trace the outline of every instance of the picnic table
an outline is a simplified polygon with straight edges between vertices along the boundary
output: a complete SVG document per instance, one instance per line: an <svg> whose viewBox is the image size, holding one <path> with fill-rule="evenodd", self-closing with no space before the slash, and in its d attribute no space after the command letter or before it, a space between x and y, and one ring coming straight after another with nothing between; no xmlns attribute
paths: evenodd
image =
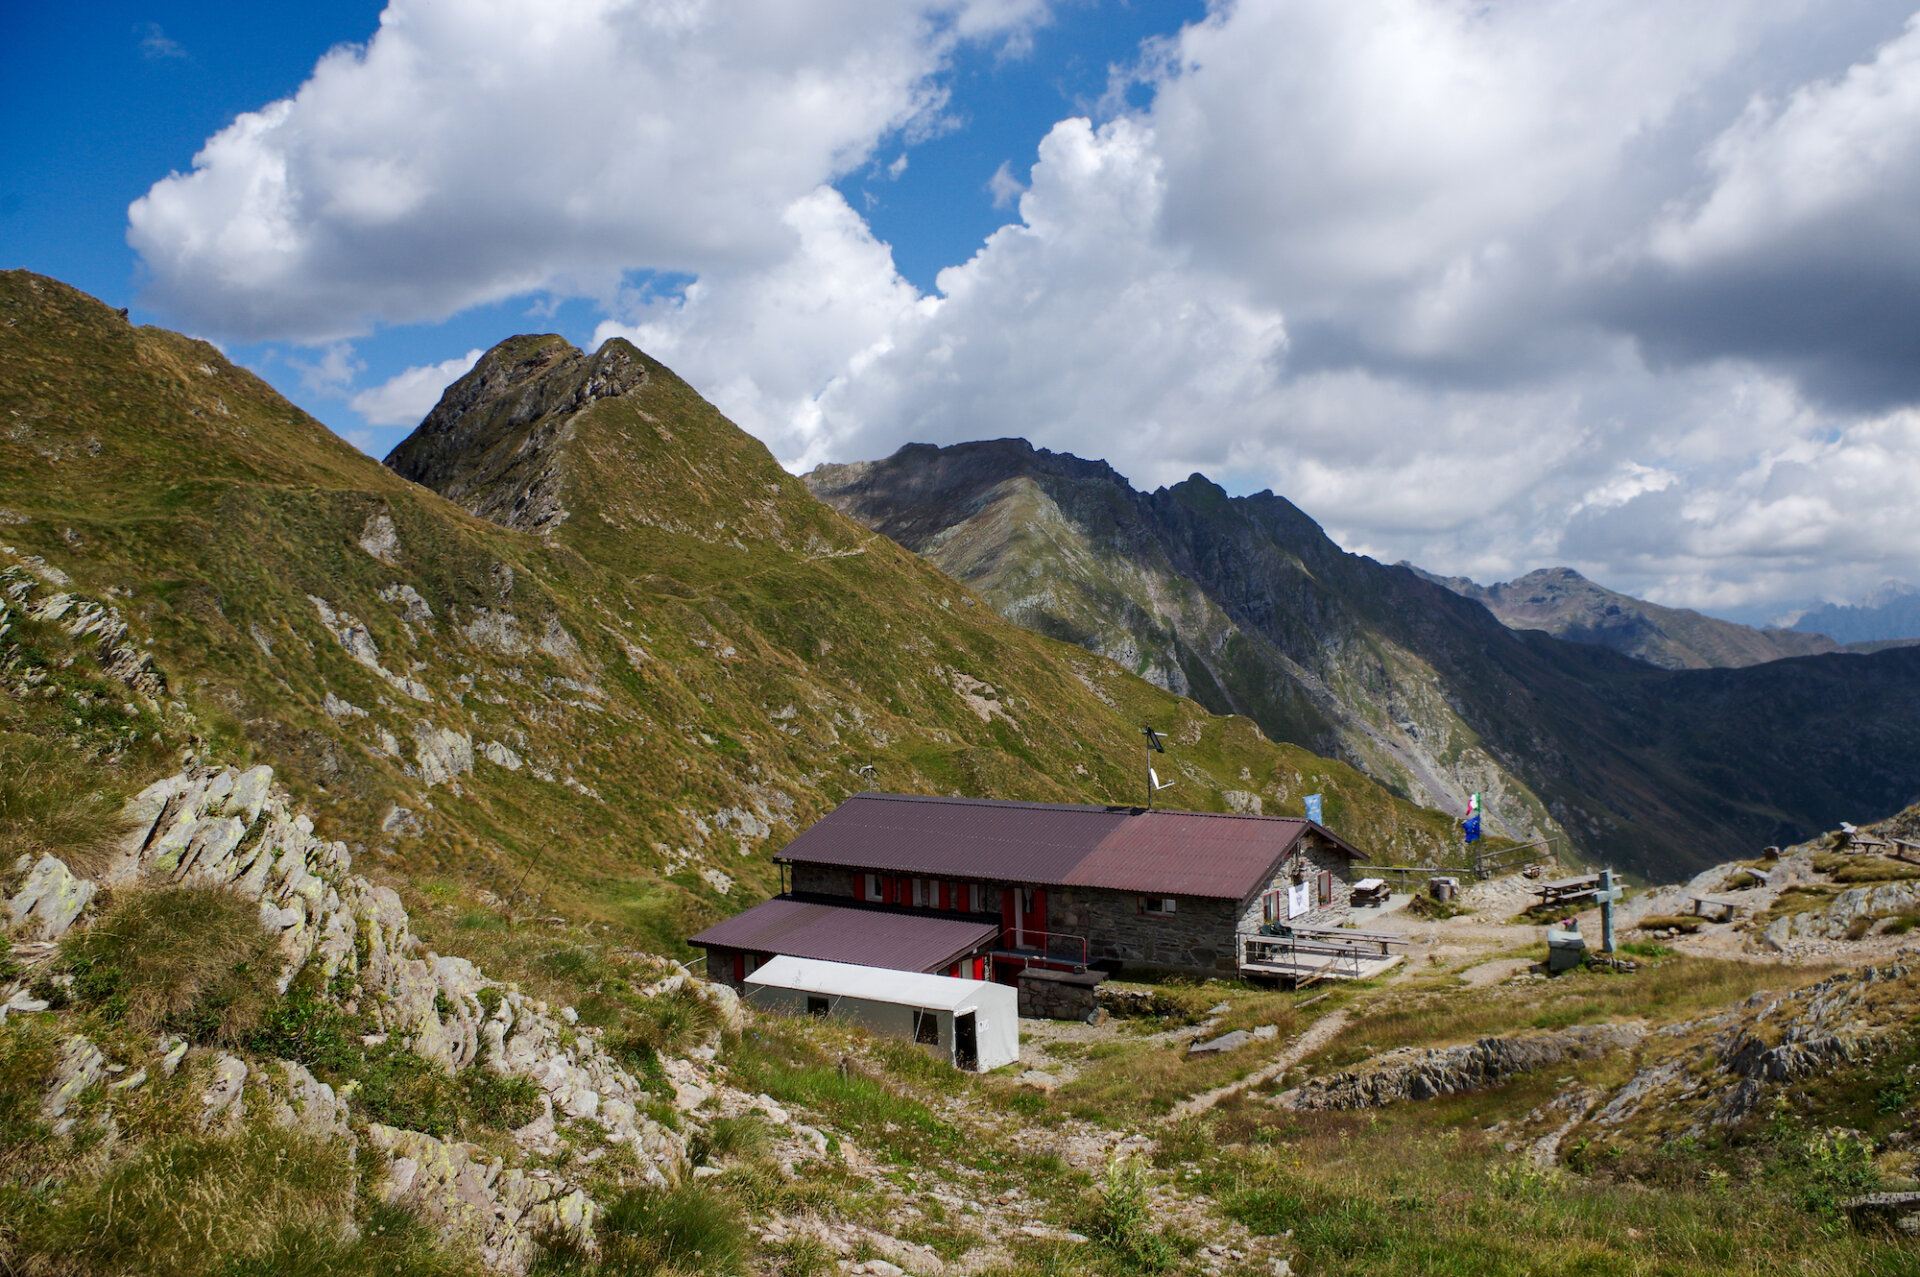
<svg viewBox="0 0 1920 1277"><path fill-rule="evenodd" d="M1599 874L1588 874L1544 883L1532 890L1539 896L1541 905L1553 905L1589 899L1598 891L1600 882Z"/></svg>
<svg viewBox="0 0 1920 1277"><path fill-rule="evenodd" d="M1354 882L1352 890L1353 904L1364 907L1385 903L1390 894L1387 882L1383 879L1370 877Z"/></svg>

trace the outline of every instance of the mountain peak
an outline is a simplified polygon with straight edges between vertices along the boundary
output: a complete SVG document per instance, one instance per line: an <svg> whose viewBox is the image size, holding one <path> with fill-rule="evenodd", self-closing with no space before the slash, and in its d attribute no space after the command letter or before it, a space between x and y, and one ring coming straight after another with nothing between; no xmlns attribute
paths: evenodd
<svg viewBox="0 0 1920 1277"><path fill-rule="evenodd" d="M590 357L557 334L517 335L497 344L447 390L419 427L390 453L384 463L401 476L436 490L478 515L524 532L550 533L570 516L562 501L562 450L576 415L599 400L624 396L646 385L654 363L628 341L612 337Z"/></svg>

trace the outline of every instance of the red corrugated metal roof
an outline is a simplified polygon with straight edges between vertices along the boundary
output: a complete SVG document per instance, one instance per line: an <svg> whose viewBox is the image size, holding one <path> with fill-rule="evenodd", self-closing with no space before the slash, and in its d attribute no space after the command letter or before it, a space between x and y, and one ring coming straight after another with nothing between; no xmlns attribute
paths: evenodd
<svg viewBox="0 0 1920 1277"><path fill-rule="evenodd" d="M1037 883L1060 882L1112 831L1127 819L1130 809L864 793L852 796L786 846L777 859L931 876L961 876Z"/></svg>
<svg viewBox="0 0 1920 1277"><path fill-rule="evenodd" d="M1349 844L1304 819L867 793L854 796L787 845L776 859L935 877L967 877L1046 885L1078 885L1144 893L1242 899L1264 884L1275 863L1312 827L1352 858L1361 854Z"/></svg>
<svg viewBox="0 0 1920 1277"><path fill-rule="evenodd" d="M946 918L775 899L767 901L692 936L688 943L910 971L936 972L998 937L999 926Z"/></svg>
<svg viewBox="0 0 1920 1277"><path fill-rule="evenodd" d="M1276 862L1293 847L1309 824L1304 819L1216 816L1155 810L1131 816L1092 850L1064 879L1064 884L1157 894L1242 899L1266 883Z"/></svg>

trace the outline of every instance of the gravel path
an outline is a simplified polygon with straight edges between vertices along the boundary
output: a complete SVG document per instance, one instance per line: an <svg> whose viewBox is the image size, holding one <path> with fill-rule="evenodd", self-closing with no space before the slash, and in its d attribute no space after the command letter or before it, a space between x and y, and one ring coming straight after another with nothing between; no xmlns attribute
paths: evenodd
<svg viewBox="0 0 1920 1277"><path fill-rule="evenodd" d="M1163 1121L1171 1122L1206 1111L1221 1101L1244 1090L1277 1078L1288 1068L1327 1044L1348 1022L1348 1012L1342 1008L1323 1016L1298 1037L1273 1061L1240 1080L1193 1096L1174 1106Z"/></svg>

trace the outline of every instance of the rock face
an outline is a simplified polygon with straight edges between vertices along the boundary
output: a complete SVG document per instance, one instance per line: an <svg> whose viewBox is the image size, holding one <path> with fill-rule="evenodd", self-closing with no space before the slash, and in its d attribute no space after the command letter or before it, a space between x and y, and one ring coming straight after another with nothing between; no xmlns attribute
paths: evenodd
<svg viewBox="0 0 1920 1277"><path fill-rule="evenodd" d="M1385 1052L1360 1069L1310 1081L1280 1097L1281 1106L1300 1111L1355 1109L1464 1093L1497 1085L1518 1075L1633 1047L1644 1036L1644 1029L1631 1025L1576 1026L1562 1031L1484 1039L1468 1045L1434 1049L1406 1048Z"/></svg>
<svg viewBox="0 0 1920 1277"><path fill-rule="evenodd" d="M1540 569L1510 581L1483 587L1465 578L1435 576L1403 563L1420 575L1484 605L1509 628L1541 630L1568 641L1600 645L1665 669L1737 668L1795 656L1838 651L1841 645L1825 635L1773 628L1757 629L1683 609L1668 608L1602 587L1568 567Z"/></svg>
<svg viewBox="0 0 1920 1277"><path fill-rule="evenodd" d="M1340 757L1423 804L1462 811L1467 793L1482 792L1496 827L1522 836L1562 830L1589 854L1666 880L1855 818L1893 812L1912 800L1911 776L1920 765L1920 652L1811 656L1732 669L1661 670L1605 648L1507 628L1486 607L1412 571L1341 551L1304 512L1270 491L1236 498L1201 476L1150 493L1137 491L1109 467L1007 439L941 448L913 444L883 461L819 467L806 478L817 496L979 589L1002 614L1034 630L1099 651L1217 711L1247 714L1271 736Z"/></svg>
<svg viewBox="0 0 1920 1277"><path fill-rule="evenodd" d="M442 493L477 515L526 532L550 533L570 515L564 501L564 444L570 436L574 416L599 399L620 396L644 384L648 375L646 360L630 343L614 338L589 357L557 335L515 337L490 351L448 390L420 427L386 458L386 464L402 476Z"/></svg>
<svg viewBox="0 0 1920 1277"><path fill-rule="evenodd" d="M1874 920L1920 911L1920 880L1849 888L1835 896L1826 907L1788 915L1773 920L1762 932L1761 939L1770 948L1783 949L1791 940L1803 938L1836 939L1847 936L1860 919Z"/></svg>
<svg viewBox="0 0 1920 1277"><path fill-rule="evenodd" d="M1787 994L1760 993L1729 1010L1700 1020L1669 1026L1649 1038L1637 1071L1591 1119L1600 1126L1617 1127L1636 1121L1649 1125L1653 1137L1680 1136L1679 1122L1696 1138L1713 1128L1734 1125L1758 1110L1769 1088L1806 1079L1828 1067L1869 1057L1905 1031L1914 1002L1916 981L1908 965L1896 964L1840 974Z"/></svg>
<svg viewBox="0 0 1920 1277"><path fill-rule="evenodd" d="M126 805L132 829L103 876L108 885L153 880L221 885L258 901L263 922L280 933L282 990L311 965L331 996L349 996L397 1045L450 1072L476 1067L532 1080L544 1095L546 1137L568 1122L572 1137L630 1150L640 1180L664 1186L684 1173L686 1140L645 1115L649 1093L596 1039L537 1001L489 979L470 961L429 951L411 933L408 914L396 892L352 873L347 846L315 837L311 819L290 810L265 766L243 770L191 768L148 787ZM393 1159L380 1191L386 1200L404 1199L481 1253L499 1272L524 1273L544 1232L571 1232L589 1242L594 1203L557 1173L508 1169L478 1149L374 1124L367 1138ZM353 1138L349 1103L295 1062L254 1063L221 1052L207 1063L200 1121L205 1129L233 1130L254 1111L324 1138ZM57 858L44 857L4 907L16 934L55 939L73 926L94 894L94 884L74 877ZM76 1035L63 1044L42 1112L60 1120L77 1097L108 1078L108 1063L94 1043ZM674 989L689 983L714 1001L722 1022L738 1028L741 1010L731 993L678 974ZM187 1045L165 1042L152 1067L171 1074ZM139 1085L144 1069L119 1085Z"/></svg>

